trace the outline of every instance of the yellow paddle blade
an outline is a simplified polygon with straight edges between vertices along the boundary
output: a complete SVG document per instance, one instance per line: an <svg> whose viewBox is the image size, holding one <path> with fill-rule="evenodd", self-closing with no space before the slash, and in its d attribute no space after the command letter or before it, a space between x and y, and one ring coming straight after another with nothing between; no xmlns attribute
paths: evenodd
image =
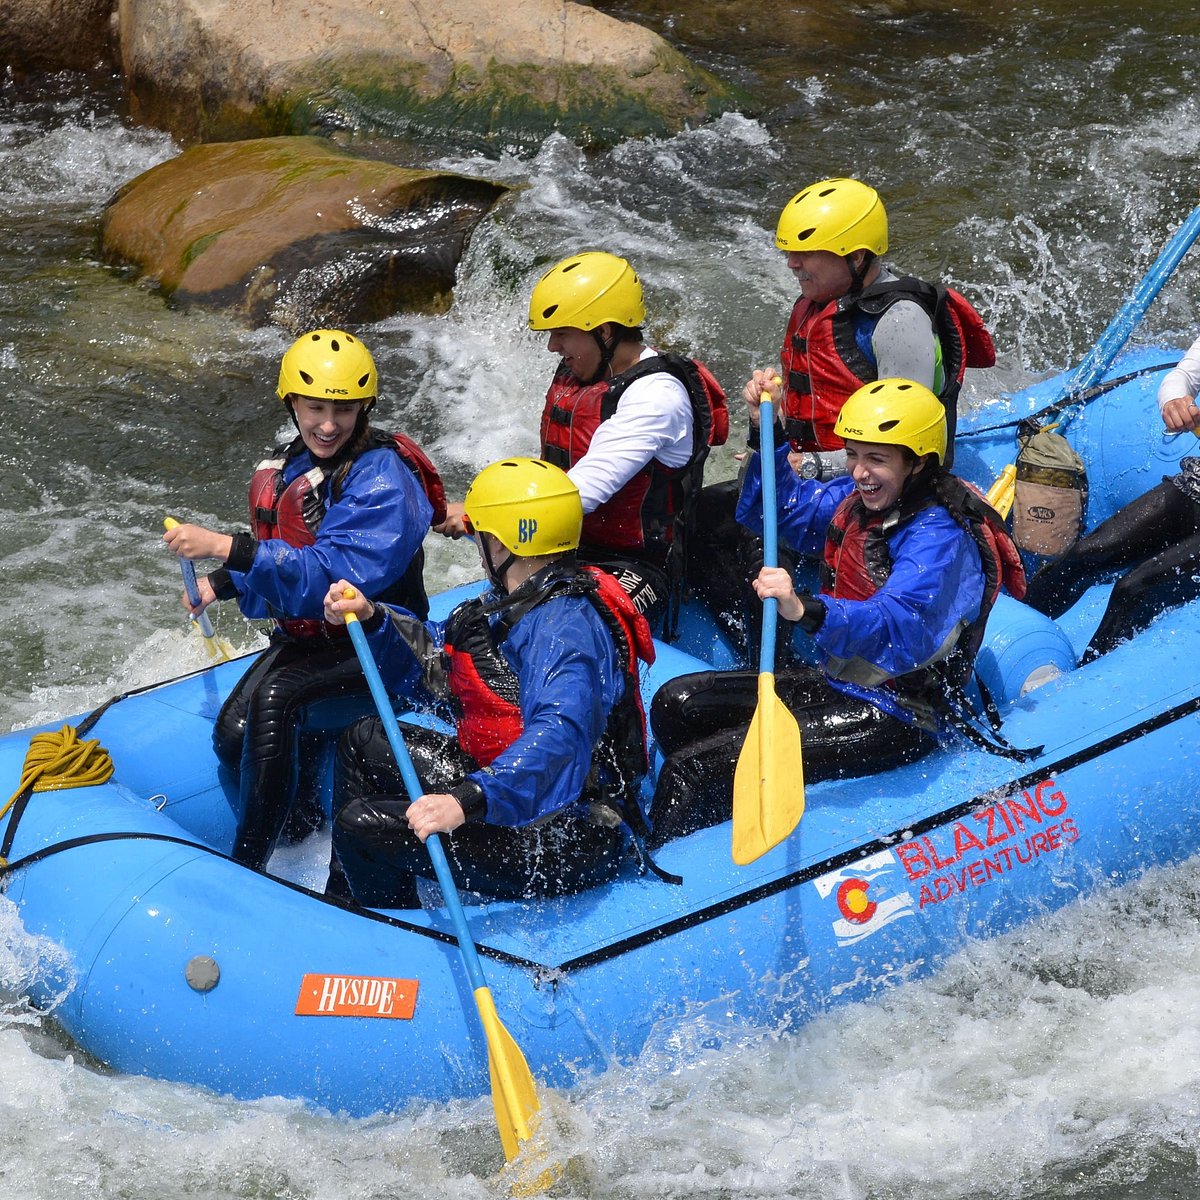
<svg viewBox="0 0 1200 1200"><path fill-rule="evenodd" d="M203 642L209 657L223 662L231 660L234 654L232 645L225 639L216 635L202 635Z"/></svg>
<svg viewBox="0 0 1200 1200"><path fill-rule="evenodd" d="M774 675L765 671L759 675L758 704L736 766L734 782L732 834L732 858L739 866L751 863L790 835L799 823L804 811L804 789L800 731L795 718L774 692Z"/></svg>
<svg viewBox="0 0 1200 1200"><path fill-rule="evenodd" d="M1017 469L1016 464L1008 464L986 494L987 502L1003 517L1007 517L1013 505L1015 498L1015 485Z"/></svg>
<svg viewBox="0 0 1200 1200"><path fill-rule="evenodd" d="M550 1161L545 1148L536 1144L529 1146L540 1126L540 1106L533 1078L522 1052L500 1021L489 988L484 986L475 990L474 996L488 1046L492 1094L497 1126L500 1134L506 1160L511 1163L521 1154L520 1170L511 1177L510 1190L517 1195L535 1195L545 1191L562 1175L561 1165Z"/></svg>

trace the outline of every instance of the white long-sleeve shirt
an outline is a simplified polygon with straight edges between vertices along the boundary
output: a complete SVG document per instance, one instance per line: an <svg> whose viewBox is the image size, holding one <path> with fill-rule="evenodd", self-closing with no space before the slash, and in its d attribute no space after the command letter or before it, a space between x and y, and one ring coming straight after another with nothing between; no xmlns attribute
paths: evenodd
<svg viewBox="0 0 1200 1200"><path fill-rule="evenodd" d="M1200 338L1197 338L1177 365L1163 377L1158 390L1158 404L1161 412L1169 401L1184 397L1195 398L1200 392Z"/></svg>
<svg viewBox="0 0 1200 1200"><path fill-rule="evenodd" d="M691 458L693 441L693 418L691 402L686 389L680 381L667 372L656 372L633 382L623 393L613 416L599 425L586 453L567 473L580 490L584 513L590 513L613 496L640 470L654 458L669 468L684 467ZM641 352L639 361L657 355L658 350L648 347Z"/></svg>

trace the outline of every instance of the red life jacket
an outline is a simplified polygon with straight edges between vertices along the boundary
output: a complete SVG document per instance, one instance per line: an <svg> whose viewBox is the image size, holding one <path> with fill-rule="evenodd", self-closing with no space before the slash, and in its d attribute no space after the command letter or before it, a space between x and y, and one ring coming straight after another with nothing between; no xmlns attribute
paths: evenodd
<svg viewBox="0 0 1200 1200"><path fill-rule="evenodd" d="M523 735L519 681L499 646L520 618L552 596L584 595L592 604L612 635L625 680L622 696L609 715L607 726L593 753L593 765L611 768L630 792L628 803L637 804L631 794L648 767L645 717L639 686L638 661L654 662L655 650L649 626L614 577L596 568L562 564L539 573L536 590L516 593L489 604L477 599L461 604L451 615L446 626L447 681L456 705L458 743L481 766L487 766ZM589 774L589 790L599 774L595 769ZM502 619L495 626L489 618L499 613Z"/></svg>
<svg viewBox="0 0 1200 1200"><path fill-rule="evenodd" d="M983 639L987 618L1003 585L1017 600L1025 596L1026 582L1021 557L1002 520L976 487L946 472L940 470L932 488L923 491L914 503L902 504L886 513L874 513L866 508L858 491L851 492L839 505L828 528L821 567L821 593L842 599L864 600L875 594L889 577L892 565L888 536L924 509L936 505L943 507L975 540L986 579L980 613L947 650L946 662L932 668L940 679L956 684L966 682ZM926 672L912 672L914 678Z"/></svg>
<svg viewBox="0 0 1200 1200"><path fill-rule="evenodd" d="M260 462L249 484L248 495L251 531L257 540L281 539L291 546L302 547L314 544L326 510L322 486L331 473L319 464L283 486L284 465L303 448L298 440L280 457ZM434 510L432 525L446 519L446 501L443 483L436 467L420 447L404 433L385 434L372 430L373 437L363 451L384 447L394 448L421 485ZM397 585L377 599L402 605L415 612L427 611L428 605L421 579L423 555L418 555ZM318 620L276 614L277 624L293 637L346 636L345 627ZM340 485L355 458L341 459L332 474L331 487L336 500Z"/></svg>
<svg viewBox="0 0 1200 1200"><path fill-rule="evenodd" d="M728 437L729 419L724 390L704 365L694 360L667 353L644 359L611 380L583 385L563 366L556 373L548 391L541 424L541 457L567 471L584 457L599 426L614 414L621 396L632 383L648 375L664 371L680 381L687 390L693 414L693 447L690 461L681 468L669 468L653 458L613 496L584 518L582 540L585 545L617 550L641 552L662 566L674 537L676 521L683 522L690 504L702 481L703 464L711 446L722 445Z"/></svg>
<svg viewBox="0 0 1200 1200"><path fill-rule="evenodd" d="M943 383L939 395L947 409L948 446L953 446L957 399L967 367L989 367L995 364L995 347L981 316L960 292L911 277L872 285L856 295L844 297L819 307L801 297L793 308L780 356L786 388L782 406L785 435L798 450L828 450L840 448L843 442L832 430L844 401L859 387L878 378L877 366L869 352L869 340L880 317L897 301L908 300L919 304L930 317L942 354Z"/></svg>

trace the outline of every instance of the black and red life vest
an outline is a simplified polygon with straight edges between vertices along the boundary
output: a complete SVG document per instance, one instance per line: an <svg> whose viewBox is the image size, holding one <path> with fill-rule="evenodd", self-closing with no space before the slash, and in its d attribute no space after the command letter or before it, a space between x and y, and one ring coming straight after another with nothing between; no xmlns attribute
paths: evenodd
<svg viewBox="0 0 1200 1200"><path fill-rule="evenodd" d="M879 591L891 573L892 561L888 537L923 510L935 505L945 508L976 543L985 577L984 592L978 616L943 648L941 660L903 676L906 691L920 693L931 685L938 691L967 682L984 635L987 619L1003 585L1018 600L1025 595L1026 583L1021 557L1001 518L974 486L941 469L932 484L883 514L868 510L856 489L837 507L827 532L821 567L821 593L842 599L865 600ZM852 678L851 673L839 673L839 664L826 664L834 678ZM880 680L853 679L872 687Z"/></svg>
<svg viewBox="0 0 1200 1200"><path fill-rule="evenodd" d="M339 457L333 470L319 464L283 485L285 464L304 449L302 440L296 439L280 457L259 462L250 482L248 492L251 531L257 540L279 539L294 547L314 545L326 511L324 484L329 480L334 501L356 456ZM434 509L431 525L446 519L445 491L439 472L427 455L413 440L403 433L386 434L372 429L369 442L358 454L377 448L393 448L415 476ZM423 582L423 553L418 550L403 577L377 599L403 606L423 618L428 614L428 601ZM276 614L277 623L293 637L346 636L345 628L319 620Z"/></svg>
<svg viewBox="0 0 1200 1200"><path fill-rule="evenodd" d="M895 303L904 299L919 304L928 314L941 347L943 382L939 395L947 410L948 447L953 447L957 400L966 368L989 367L995 364L995 349L983 318L958 291L909 276L892 281L875 283L859 293L818 306L801 296L792 310L781 353L785 390L782 406L784 433L796 450L833 450L843 446L833 429L843 403L857 388L878 378L877 366L868 353L871 334L880 317Z"/></svg>
<svg viewBox="0 0 1200 1200"><path fill-rule="evenodd" d="M595 748L584 801L615 805L628 820L627 805L637 806L634 793L648 766L645 715L640 692L638 662L654 662L655 650L649 626L615 578L595 567L579 567L573 563L553 563L505 598L485 604L482 599L469 600L454 610L446 624L444 655L448 685L454 700L459 745L481 766L487 766L522 736L519 680L499 646L520 618L553 596L585 596L601 616L615 644L625 683L622 695L610 714L605 732ZM499 614L502 619L494 624L490 618Z"/></svg>
<svg viewBox="0 0 1200 1200"><path fill-rule="evenodd" d="M723 445L728 436L729 420L724 390L703 364L674 354L666 353L643 359L610 380L583 385L566 367L559 367L548 391L541 424L541 457L567 471L584 457L600 424L614 415L622 395L631 384L647 375L664 372L679 380L687 390L693 414L693 450L688 463L681 468L669 468L653 458L612 497L584 518L582 541L586 546L638 553L662 566L674 537L676 521L685 521L687 509L702 480L703 464L711 446Z"/></svg>

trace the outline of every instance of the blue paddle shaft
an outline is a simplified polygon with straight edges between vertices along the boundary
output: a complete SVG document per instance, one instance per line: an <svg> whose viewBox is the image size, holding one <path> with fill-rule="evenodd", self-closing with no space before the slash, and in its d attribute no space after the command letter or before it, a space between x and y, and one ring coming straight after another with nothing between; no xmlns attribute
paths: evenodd
<svg viewBox="0 0 1200 1200"><path fill-rule="evenodd" d="M194 565L190 560L180 558L180 567L186 593L191 604L196 607L200 602L200 597ZM214 638L215 632L206 611L202 611L193 618L197 623L202 635L207 638Z"/></svg>
<svg viewBox="0 0 1200 1200"><path fill-rule="evenodd" d="M761 468L764 566L778 566L776 481L775 474L774 431L773 403L764 391L760 409L760 458ZM763 600L763 612L759 669L760 673L773 673L777 622L777 601L772 596Z"/></svg>
<svg viewBox="0 0 1200 1200"><path fill-rule="evenodd" d="M1091 350L1074 371L1063 394L1064 398L1089 388L1101 379L1167 280L1200 234L1200 206L1197 206L1163 248L1157 258Z"/></svg>
<svg viewBox="0 0 1200 1200"><path fill-rule="evenodd" d="M414 802L424 793L364 632L357 618L349 617L347 621L348 630L410 799ZM437 834L430 834L425 842L454 928L472 989L477 990L486 985L475 947L444 850Z"/></svg>

